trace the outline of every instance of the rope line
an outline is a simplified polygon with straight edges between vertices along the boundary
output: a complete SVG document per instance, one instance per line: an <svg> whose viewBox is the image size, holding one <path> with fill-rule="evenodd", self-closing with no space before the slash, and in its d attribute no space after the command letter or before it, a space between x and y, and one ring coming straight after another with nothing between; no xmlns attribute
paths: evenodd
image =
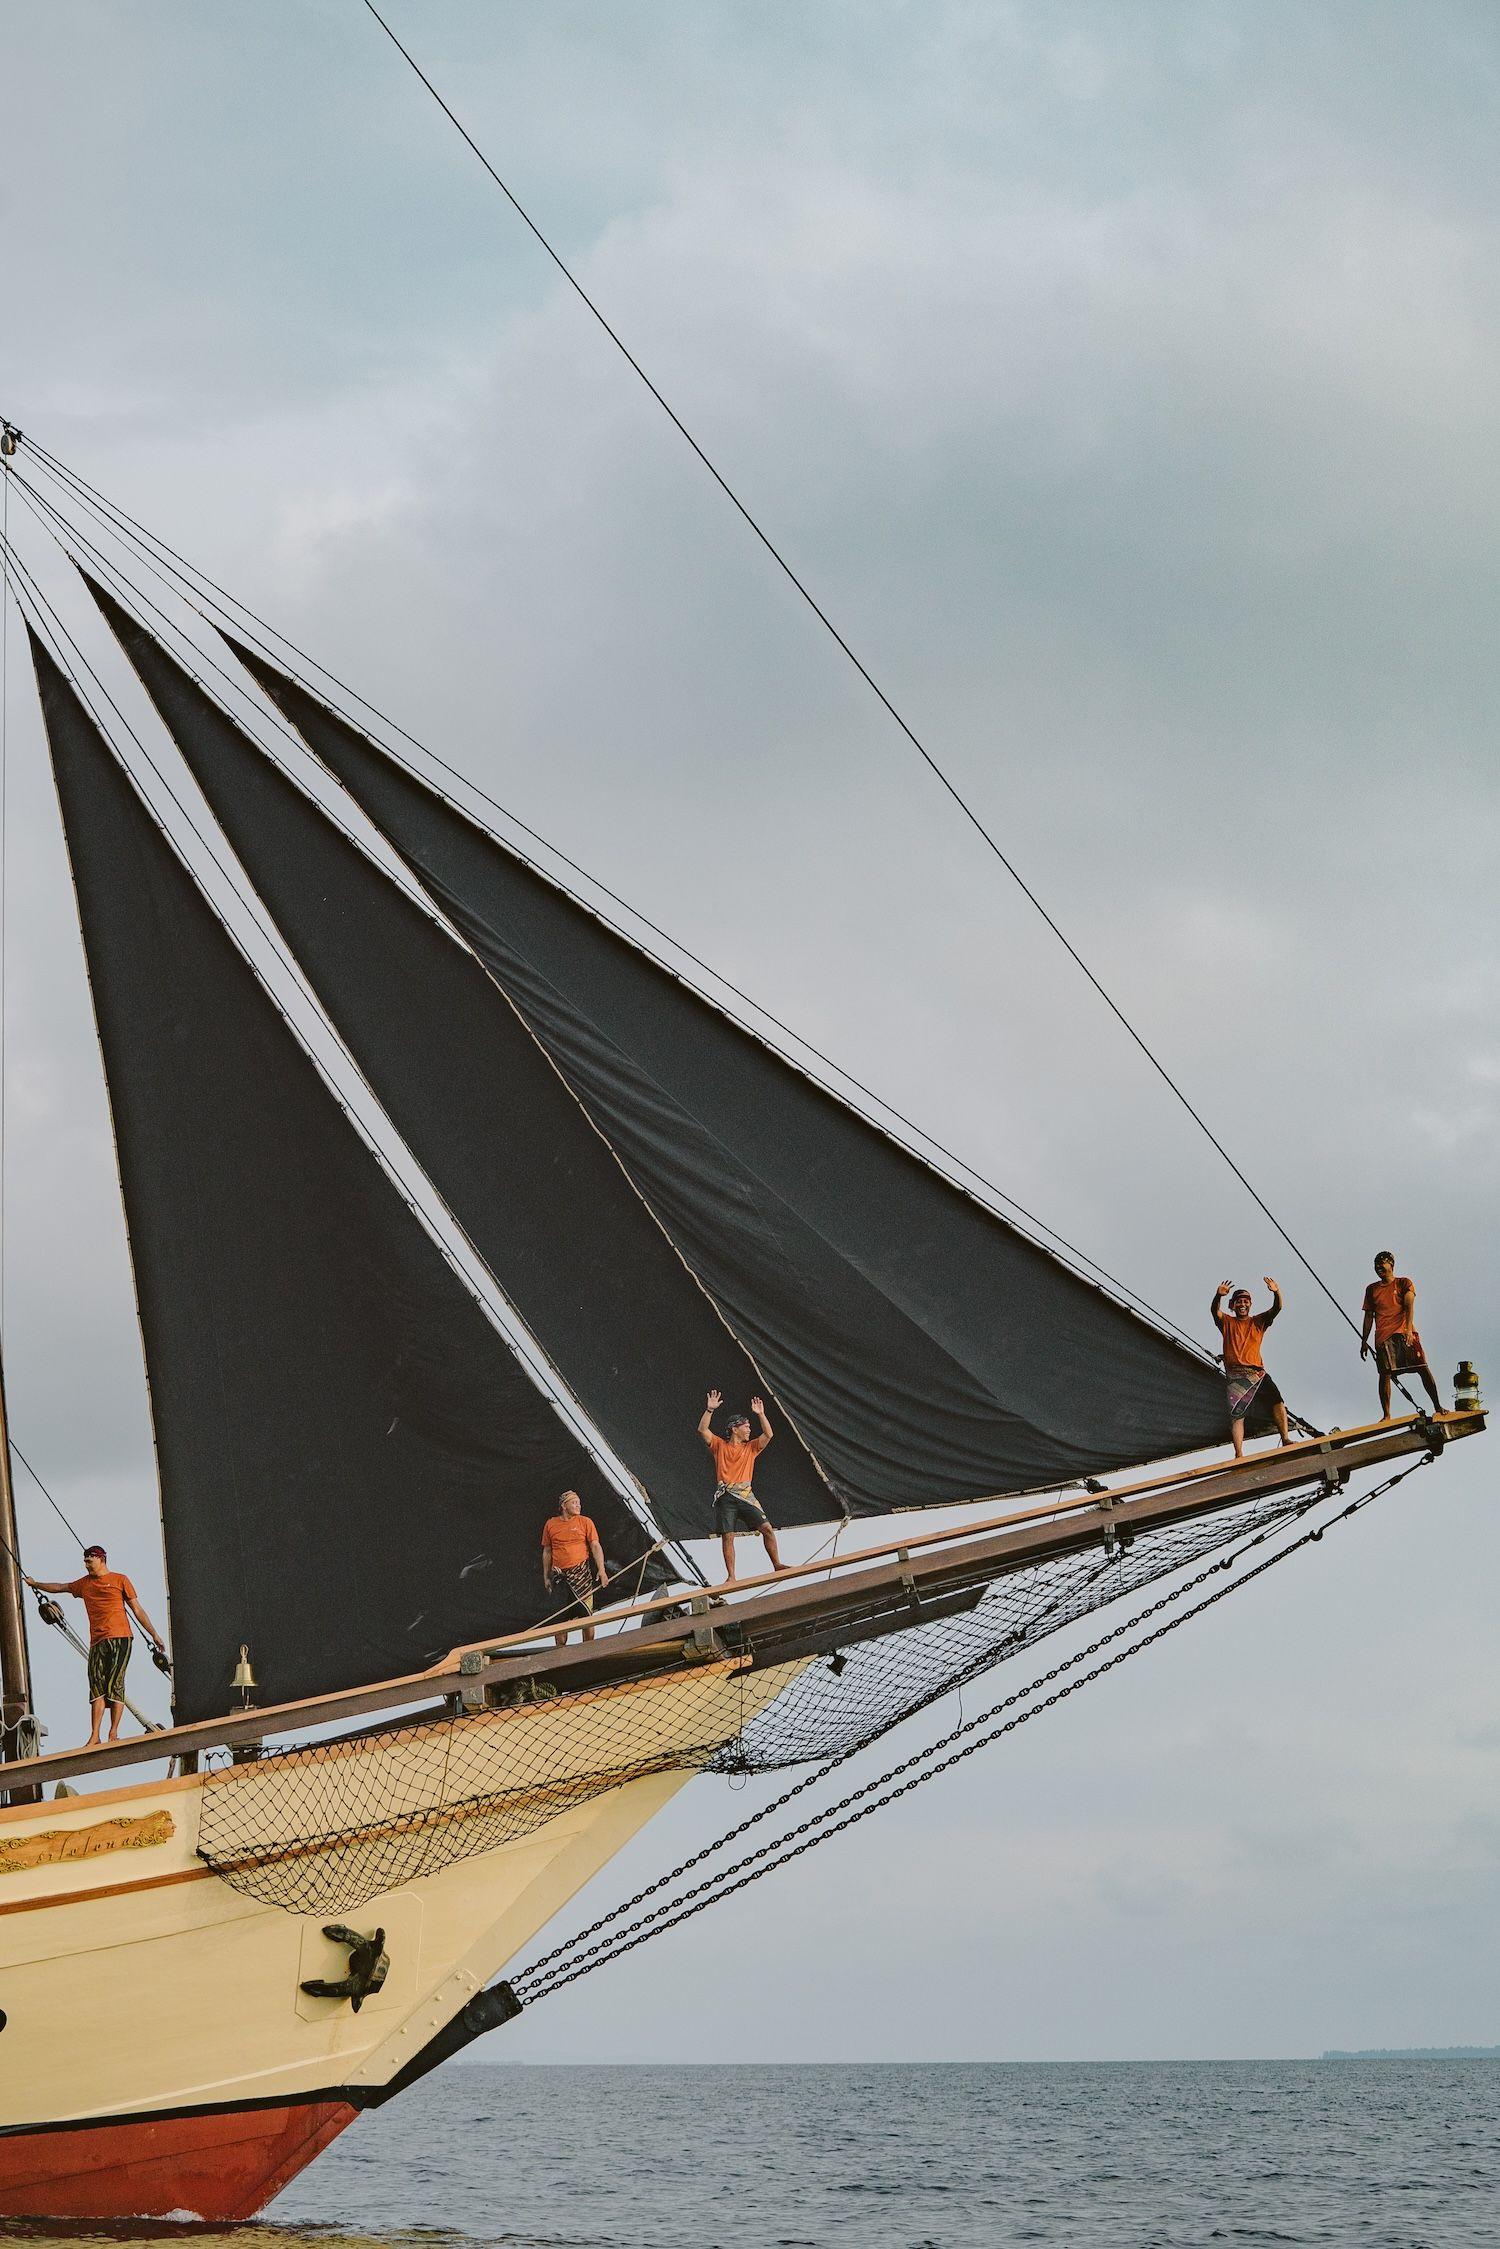
<svg viewBox="0 0 1500 2249"><path fill-rule="evenodd" d="M166 573L178 583L204 623L217 630L216 620L198 605L204 602L321 700L328 701L328 691L305 676L281 651L288 650L347 698L611 903L899 1125L1083 1269L1078 1276L1096 1287L1101 1282L1121 1300L1142 1312L1202 1361L1212 1357L1196 1338L888 1099L678 939L340 677L30 437L28 449L74 498L161 577L156 558L166 558ZM584 901L577 901L627 942L758 1039L765 1036L691 981L633 934ZM384 754L430 789L433 781L388 742L380 742ZM862 1110L865 1121L923 1163L932 1160L900 1139L884 1122ZM794 1056L764 1041L816 1085L823 1082ZM948 1183L988 1208L982 1196L956 1178ZM505 837L501 846L533 866ZM17 479L33 500L42 497L23 479ZM544 880L557 880L545 867L534 867ZM837 1099L847 1098L825 1084L821 1088ZM247 632L245 617L258 629Z"/></svg>
<svg viewBox="0 0 1500 2249"><path fill-rule="evenodd" d="M847 659L966 820L1038 914L1164 1084L1196 1124L1347 1326L1357 1333L1353 1319L1313 1263L1253 1185L1211 1126L1088 964L971 805L938 762L746 504L700 444L465 127L371 0L362 0L365 7L423 85L567 283L653 397L732 506Z"/></svg>
<svg viewBox="0 0 1500 2249"><path fill-rule="evenodd" d="M11 1442L12 1452L80 1548L84 1547L84 1540L12 1435Z"/></svg>
<svg viewBox="0 0 1500 2249"><path fill-rule="evenodd" d="M521 1973L511 1986L523 2004L535 2003L701 1913L736 1889L745 1887L898 1801L1101 1678L1304 1549L1321 1541L1330 1526L1350 1520L1436 1456L1429 1453L1346 1505L1328 1521L1306 1531L1248 1571L1022 1710L1014 1707L1225 1572L1280 1526L1269 1526L1231 1556L1224 1557L1043 1675L767 1844L610 1936L579 1951L575 1947L630 1907L622 1907ZM667 1885L780 1806L771 1804L652 1887ZM823 1776L819 1773L784 1795L783 1803ZM1302 1514L1320 1503L1320 1494L1307 1502Z"/></svg>
<svg viewBox="0 0 1500 2249"><path fill-rule="evenodd" d="M398 860L402 877L395 885L404 897L450 938L458 949L471 955L610 1155L629 1188L667 1242L675 1258L710 1305L719 1321L752 1367L758 1387L770 1392L774 1387L762 1373L750 1343L739 1332L724 1305L702 1279L640 1185L637 1178L515 999L459 931L434 908L433 901L407 878L405 863ZM195 644L170 617L27 479L17 478L22 494L62 552L75 561L69 541L77 541L136 623L151 633L139 611L146 610L159 621L158 636L165 647L168 634L194 658L204 661L216 675L260 714L260 697L252 698L221 664ZM321 798L313 796L294 767L277 751L233 716L219 691L199 675L190 661L182 666L193 683L235 729L245 731L254 744L346 841L386 878L391 870L371 855L367 843ZM782 1414L839 1509L846 1505L813 1447L783 1402ZM295 747L301 757L321 764L274 704L267 704L277 731ZM684 1575L703 1583L706 1579L681 1539L668 1542ZM377 1105L381 1097L345 1044L343 1050ZM297 962L299 980L307 997L322 1011L323 1004ZM642 1488L643 1504L650 1508L650 1495ZM476 1257L483 1259L485 1253L471 1242ZM290 940L282 939L283 948L291 955ZM259 902L252 884L246 884L250 894Z"/></svg>
<svg viewBox="0 0 1500 2249"><path fill-rule="evenodd" d="M422 1180L423 1191L430 1195L528 1343L525 1351L509 1328L496 1318L481 1288L436 1229L411 1186L346 1097L224 915L207 901L248 969L387 1180L533 1385L645 1528L659 1534L660 1525L644 1516L642 1490L608 1451L601 1452L582 1407L515 1309L461 1224L396 1134L396 1143ZM96 696L106 704L240 908L274 956L382 1118L385 1114L356 1061L326 1016L309 981L257 898L225 861L85 656L11 543L3 548L12 589L24 589L36 613L39 631L122 767L147 813L206 900L202 884L161 812L151 801L99 712Z"/></svg>

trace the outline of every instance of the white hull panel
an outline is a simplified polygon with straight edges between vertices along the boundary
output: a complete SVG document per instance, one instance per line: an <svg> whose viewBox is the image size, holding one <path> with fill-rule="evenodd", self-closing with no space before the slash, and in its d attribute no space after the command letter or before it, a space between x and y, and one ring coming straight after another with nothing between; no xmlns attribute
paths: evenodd
<svg viewBox="0 0 1500 2249"><path fill-rule="evenodd" d="M348 1954L322 1934L326 1913L292 1913L241 1894L196 1858L197 1822L205 1783L196 1777L0 1812L0 2125L10 2130L215 2106L377 2090L400 2072L690 1777L691 1767L650 1773L573 1803L523 1836L389 1891L343 1916L361 1933L383 1927L391 1963L386 1985L356 2013L347 2000L310 1997L298 1988L305 1979L343 1975ZM628 1770L630 1733L643 1763L700 1739L710 1696L722 1710L727 1667L717 1664L574 1700L583 1742L589 1705L609 1696L611 1763ZM525 1779L532 1725L551 1726L550 1777L555 1784L556 1704L463 1720L514 1743L517 1774ZM734 1680L747 1715L773 1698L793 1675L789 1669ZM375 1735L348 1754L378 1764L395 1746ZM36 1848L54 1856L31 1869L15 1863Z"/></svg>

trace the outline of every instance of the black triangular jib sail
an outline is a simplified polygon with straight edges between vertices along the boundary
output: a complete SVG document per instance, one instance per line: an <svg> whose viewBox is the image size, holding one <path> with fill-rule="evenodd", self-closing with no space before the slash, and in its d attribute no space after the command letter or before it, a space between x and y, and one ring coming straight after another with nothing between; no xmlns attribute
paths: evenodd
<svg viewBox="0 0 1500 2249"><path fill-rule="evenodd" d="M677 1538L707 1533L712 1483L695 1425L709 1381L743 1403L764 1381L658 1223L538 1040L471 951L412 900L287 777L152 636L92 580L90 585L263 902L378 1099L517 1311L611 1446L646 1486L656 1520ZM778 1520L798 1523L838 1517L840 1505L783 1419L773 1468Z"/></svg>
<svg viewBox="0 0 1500 2249"><path fill-rule="evenodd" d="M613 1561L630 1562L651 1543L559 1412L531 1379L352 1126L46 649L33 642L37 673L72 867L115 1128L158 1450L180 1719L226 1709L237 1646L247 1644L267 1703L419 1670L455 1644L531 1623L553 1605L541 1588L540 1529L563 1487L578 1489Z"/></svg>
<svg viewBox="0 0 1500 2249"><path fill-rule="evenodd" d="M237 643L235 651L465 939L587 1115L690 1273L750 1355L843 1503L853 1512L950 1503L1155 1459L1223 1440L1223 1389L1211 1367L1078 1276L801 1073L519 858L263 657ZM542 1228L577 1223L537 1176L514 1181ZM433 1130L461 1135L473 1122L450 1110ZM765 1496L776 1496L772 1454Z"/></svg>

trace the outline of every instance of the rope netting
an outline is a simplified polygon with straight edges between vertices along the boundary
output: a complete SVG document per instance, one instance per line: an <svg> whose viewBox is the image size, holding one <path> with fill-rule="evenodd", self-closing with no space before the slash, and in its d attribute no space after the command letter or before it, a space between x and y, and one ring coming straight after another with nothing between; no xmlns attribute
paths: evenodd
<svg viewBox="0 0 1500 2249"><path fill-rule="evenodd" d="M204 1775L198 1854L217 1873L245 1894L294 1912L344 1912L463 1858L516 1841L611 1789L656 1774L746 1774L851 1756L929 1705L1070 1624L1238 1540L1256 1536L1307 1510L1322 1494L1284 1494L1152 1532L1100 1541L998 1579L964 1609L813 1657L765 1646L752 1662L735 1651L735 1611L715 1613L728 1658L563 1694L528 1681L512 1688L509 1707L463 1710L345 1738L278 1748L247 1762L218 1762Z"/></svg>
<svg viewBox="0 0 1500 2249"><path fill-rule="evenodd" d="M712 1762L715 1772L746 1774L850 1754L989 1669L1114 1600L1121 1599L1257 1528L1303 1512L1320 1494L1278 1494L1249 1506L1135 1535L1128 1533L1034 1565L994 1582L972 1609L842 1650L805 1667L774 1701L740 1729Z"/></svg>
<svg viewBox="0 0 1500 2249"><path fill-rule="evenodd" d="M565 1694L525 1681L512 1706L464 1711L349 1737L278 1748L243 1763L220 1751L201 1788L197 1854L220 1876L248 1896L296 1912L344 1912L456 1861L518 1840L602 1793L655 1773L700 1771L791 1673L717 1662L624 1684Z"/></svg>
<svg viewBox="0 0 1500 2249"><path fill-rule="evenodd" d="M833 1756L688 1858L496 1987L507 2001L507 2016L548 1996L645 1945L915 1792L1113 1672L1293 1556L1322 1541L1331 1523L1325 1519L1276 1544L1283 1517L1267 1513L1257 1529L1241 1520L1242 1537L1194 1573L1180 1577L1170 1590L971 1718L961 1714L947 1732L738 1858L720 1858L833 1774L851 1752ZM1331 1522L1345 1524L1432 1459L1431 1453L1342 1507ZM721 1862L708 1876L688 1883L687 1878L713 1858ZM1289 1512L1299 1518L1319 1502L1315 1496Z"/></svg>

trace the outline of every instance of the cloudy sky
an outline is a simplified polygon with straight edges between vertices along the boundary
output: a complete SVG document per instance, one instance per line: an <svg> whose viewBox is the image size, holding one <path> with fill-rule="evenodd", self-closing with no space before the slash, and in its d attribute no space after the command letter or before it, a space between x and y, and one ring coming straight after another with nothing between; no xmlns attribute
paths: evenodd
<svg viewBox="0 0 1500 2249"><path fill-rule="evenodd" d="M391 3L391 15L510 183L1347 1304L1387 1241L1419 1281L1421 1325L1445 1380L1461 1352L1500 1383L1493 1273L1500 1066L1495 890L1500 25L1489 5L776 5ZM1184 1324L1200 1325L1215 1280L1275 1273L1288 1293L1272 1363L1292 1399L1321 1422L1365 1419L1375 1393L1333 1311L1125 1038L602 337L357 2L1 0L7 87L0 165L0 407L683 940ZM1500 2038L1494 1473L1477 1444L1282 1574L894 1815L505 2033L511 2058L1031 2057L1246 2054ZM68 1511L159 1599L148 1425L102 1089L35 706L11 620L4 1311L15 1432ZM744 1805L702 1782L621 1863L630 1885ZM27 1554L49 1575L73 1566L63 1529L22 1483ZM44 1650L53 1739L70 1738L79 1680Z"/></svg>

